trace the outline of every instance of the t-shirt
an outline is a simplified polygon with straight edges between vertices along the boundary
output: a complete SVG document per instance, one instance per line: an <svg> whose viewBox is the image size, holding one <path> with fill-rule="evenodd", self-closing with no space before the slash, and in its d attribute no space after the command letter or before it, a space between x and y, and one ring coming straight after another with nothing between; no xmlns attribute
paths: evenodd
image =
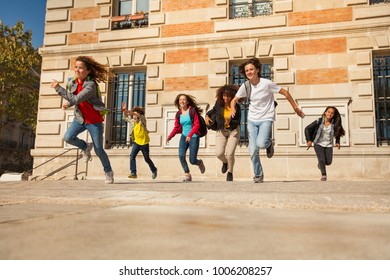
<svg viewBox="0 0 390 280"><path fill-rule="evenodd" d="M231 115L230 117L231 112L231 108L229 107L225 107L223 112L224 114L224 126L226 129L230 127L230 123Z"/></svg>
<svg viewBox="0 0 390 280"><path fill-rule="evenodd" d="M274 121L275 117L274 94L278 93L280 90L282 88L270 80L262 78L260 78L260 82L256 85L251 84L251 91L249 109L248 116L248 120L255 121L262 121L269 120ZM246 84L242 84L236 94L236 97L243 98L247 96L245 85Z"/></svg>
<svg viewBox="0 0 390 280"><path fill-rule="evenodd" d="M94 109L92 104L88 101L84 101L80 103L79 102L78 107L83 116L85 124L90 124L101 123L103 122L103 118L100 113L100 112ZM77 78L76 80L77 84L77 89L75 93L73 94L77 95L80 91L81 92L84 81L80 82Z"/></svg>
<svg viewBox="0 0 390 280"><path fill-rule="evenodd" d="M134 142L139 145L145 145L149 143L150 142L150 138L147 132L141 124L140 120L139 122L135 122L133 131L134 137Z"/></svg>
<svg viewBox="0 0 390 280"><path fill-rule="evenodd" d="M187 114L186 112L183 116L183 114L180 114L180 123L182 126L182 136L183 134L186 138L188 136L191 131L193 125L190 116L190 110L187 110ZM195 134L194 133L192 137L199 137Z"/></svg>
<svg viewBox="0 0 390 280"><path fill-rule="evenodd" d="M323 147L332 147L333 145L331 138L331 125L327 126L329 127L324 126L322 130L319 138L317 144Z"/></svg>

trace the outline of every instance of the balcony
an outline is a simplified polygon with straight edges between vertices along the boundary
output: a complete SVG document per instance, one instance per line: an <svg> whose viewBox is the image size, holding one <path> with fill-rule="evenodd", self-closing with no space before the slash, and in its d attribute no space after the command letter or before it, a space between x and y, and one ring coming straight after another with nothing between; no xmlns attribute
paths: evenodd
<svg viewBox="0 0 390 280"><path fill-rule="evenodd" d="M148 13L141 12L131 15L129 15L115 16L111 18L111 24L112 22L111 30L124 29L136 28L147 27L148 25Z"/></svg>

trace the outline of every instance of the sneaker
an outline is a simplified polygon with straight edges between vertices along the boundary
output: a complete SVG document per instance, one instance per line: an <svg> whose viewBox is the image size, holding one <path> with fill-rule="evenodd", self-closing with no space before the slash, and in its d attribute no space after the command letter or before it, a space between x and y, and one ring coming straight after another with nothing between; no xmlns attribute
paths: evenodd
<svg viewBox="0 0 390 280"><path fill-rule="evenodd" d="M322 175L321 179L319 180L324 181L328 180L327 179L327 176L326 175Z"/></svg>
<svg viewBox="0 0 390 280"><path fill-rule="evenodd" d="M86 163L91 160L91 151L93 147L93 143L87 143L87 147L86 148L83 152L83 158Z"/></svg>
<svg viewBox="0 0 390 280"><path fill-rule="evenodd" d="M192 177L190 173L185 173L184 177L183 178L183 182L188 182L192 181Z"/></svg>
<svg viewBox="0 0 390 280"><path fill-rule="evenodd" d="M227 172L227 176L226 181L233 181L233 176L232 172Z"/></svg>
<svg viewBox="0 0 390 280"><path fill-rule="evenodd" d="M263 183L264 176L262 174L261 176L257 176L253 177L253 182L256 183Z"/></svg>
<svg viewBox="0 0 390 280"><path fill-rule="evenodd" d="M130 174L128 177L128 178L135 179L137 178L137 175L135 174Z"/></svg>
<svg viewBox="0 0 390 280"><path fill-rule="evenodd" d="M106 176L105 183L108 184L112 184L114 181L114 176L113 171L112 171L105 173L105 178Z"/></svg>
<svg viewBox="0 0 390 280"><path fill-rule="evenodd" d="M275 141L271 140L271 145L266 149L267 155L268 158L272 158L272 157L274 154L274 142Z"/></svg>
<svg viewBox="0 0 390 280"><path fill-rule="evenodd" d="M157 175L157 167L153 173L152 171L152 179L156 179Z"/></svg>
<svg viewBox="0 0 390 280"><path fill-rule="evenodd" d="M228 168L228 163L223 163L221 170L222 174L225 174L227 172Z"/></svg>
<svg viewBox="0 0 390 280"><path fill-rule="evenodd" d="M200 171L202 174L205 173L205 166L202 160L199 160L199 162L200 162L198 166L200 170Z"/></svg>

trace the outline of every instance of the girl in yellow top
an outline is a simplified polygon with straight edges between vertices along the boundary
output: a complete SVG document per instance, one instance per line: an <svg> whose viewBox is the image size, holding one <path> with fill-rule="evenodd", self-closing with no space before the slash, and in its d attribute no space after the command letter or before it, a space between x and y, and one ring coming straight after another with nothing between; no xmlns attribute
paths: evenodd
<svg viewBox="0 0 390 280"><path fill-rule="evenodd" d="M150 138L148 134L149 132L146 127L146 123L145 114L144 110L138 106L134 107L131 111L126 110L126 103L122 102L123 119L130 123L130 133L133 139L133 145L132 150L130 156L130 170L131 174L127 177L132 178L137 178L136 159L137 154L141 151L143 155L145 161L149 166L152 173L152 179L155 179L157 176L157 169L154 164L149 155L149 146Z"/></svg>

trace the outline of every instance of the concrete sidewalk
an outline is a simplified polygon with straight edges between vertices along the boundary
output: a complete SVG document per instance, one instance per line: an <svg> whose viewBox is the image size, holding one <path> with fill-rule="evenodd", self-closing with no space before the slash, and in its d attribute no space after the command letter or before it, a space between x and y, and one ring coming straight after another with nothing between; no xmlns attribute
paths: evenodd
<svg viewBox="0 0 390 280"><path fill-rule="evenodd" d="M83 180L79 181L28 181L0 183L0 259L206 259L390 259L390 182L378 181L333 181L323 182L315 181L269 182L255 184L250 181L206 181L186 183L170 180L118 180L115 184L107 185L103 181Z"/></svg>

